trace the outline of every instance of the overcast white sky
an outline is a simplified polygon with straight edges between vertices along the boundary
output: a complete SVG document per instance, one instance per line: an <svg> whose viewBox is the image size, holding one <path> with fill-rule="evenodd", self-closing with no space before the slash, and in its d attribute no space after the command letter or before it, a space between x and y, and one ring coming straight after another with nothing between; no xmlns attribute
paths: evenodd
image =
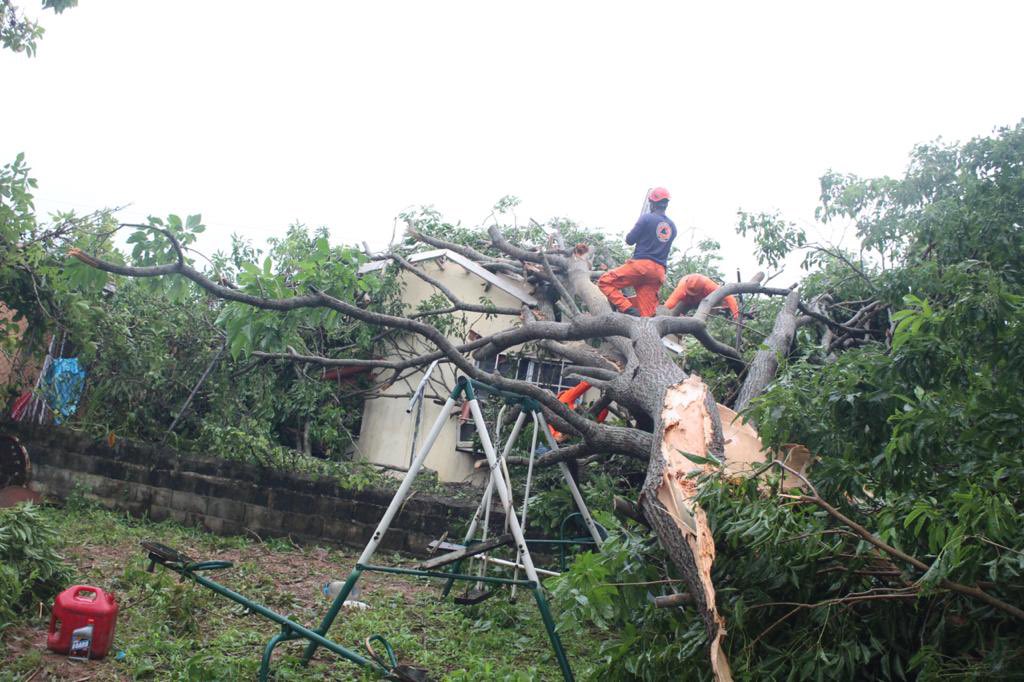
<svg viewBox="0 0 1024 682"><path fill-rule="evenodd" d="M30 15L40 15L47 31L34 60L0 50L0 161L24 150L40 183L36 207L44 211L132 204L123 217L201 212L209 228L204 250L222 247L234 230L261 242L296 220L330 227L335 240L386 246L396 214L412 205L433 204L449 217L476 225L501 195L521 196L520 219L564 216L617 233L632 227L646 187L664 184L675 196L669 212L681 229L692 227L723 242L726 272L754 269L749 247L734 234L735 210L778 210L803 224L813 221L820 174L829 168L864 175L899 174L913 144L938 137L963 140L1024 117L1021 41L1024 2L605 3L601 2L218 2L85 0L61 16L40 13L37 0L20 0Z"/></svg>

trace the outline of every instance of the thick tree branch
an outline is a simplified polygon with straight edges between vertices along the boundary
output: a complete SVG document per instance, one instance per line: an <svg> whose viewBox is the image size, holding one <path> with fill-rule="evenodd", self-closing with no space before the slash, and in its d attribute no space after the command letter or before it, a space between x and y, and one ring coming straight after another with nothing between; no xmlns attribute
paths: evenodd
<svg viewBox="0 0 1024 682"><path fill-rule="evenodd" d="M612 336L629 337L633 332L634 318L621 314L609 313L605 315L593 316L581 316L567 323L540 320L526 323L519 327L498 332L489 337L489 343L476 352L475 357L479 359L486 359L494 356L508 348L532 341L544 339L555 341L575 341Z"/></svg>
<svg viewBox="0 0 1024 682"><path fill-rule="evenodd" d="M538 343L544 350L561 357L575 365L598 368L610 371L618 371L620 368L607 358L581 341L566 343L561 343L549 340L543 340Z"/></svg>
<svg viewBox="0 0 1024 682"><path fill-rule="evenodd" d="M764 287L757 280L747 282L736 282L723 285L702 300L693 316L696 319L706 321L712 309L720 305L727 296L738 294L754 294L784 296L788 295L792 289Z"/></svg>
<svg viewBox="0 0 1024 682"><path fill-rule="evenodd" d="M707 329L705 322L694 317L656 317L652 318L660 336L672 334L688 334L697 339L704 347L713 352L741 363L742 359L736 349L714 338Z"/></svg>
<svg viewBox="0 0 1024 682"><path fill-rule="evenodd" d="M614 370L585 366L572 365L565 368L567 371L578 375L589 382L594 383L594 379L601 381L611 381L619 376L619 372Z"/></svg>
<svg viewBox="0 0 1024 682"><path fill-rule="evenodd" d="M547 339L542 339L537 343L541 348L554 355L560 356L572 363L578 365L603 368L618 371L619 367L597 350L587 345L582 341L563 343ZM524 310L524 317L527 322L534 322L536 318L532 310ZM543 314L552 315L551 307L546 305L541 307Z"/></svg>
<svg viewBox="0 0 1024 682"><path fill-rule="evenodd" d="M784 358L788 355L795 334L797 323L796 313L799 302L799 290L795 289L788 293L785 303L776 318L772 332L764 342L764 348L757 352L748 369L747 377L740 390L733 408L738 413L746 409L752 400L761 394L774 377L778 369L780 357Z"/></svg>
<svg viewBox="0 0 1024 682"><path fill-rule="evenodd" d="M542 467L551 466L564 461L576 460L599 453L616 453L641 461L646 461L650 454L651 442L651 434L634 429L611 426L601 426L599 435L584 442L571 444L545 454L535 460L535 464ZM507 459L509 463L526 464L528 459L520 457Z"/></svg>
<svg viewBox="0 0 1024 682"><path fill-rule="evenodd" d="M544 265L544 255L537 251L533 251L521 248L510 243L504 236L497 225L493 224L488 228L488 233L495 248L518 260ZM551 254L548 257L551 265L565 269L569 265L566 256Z"/></svg>

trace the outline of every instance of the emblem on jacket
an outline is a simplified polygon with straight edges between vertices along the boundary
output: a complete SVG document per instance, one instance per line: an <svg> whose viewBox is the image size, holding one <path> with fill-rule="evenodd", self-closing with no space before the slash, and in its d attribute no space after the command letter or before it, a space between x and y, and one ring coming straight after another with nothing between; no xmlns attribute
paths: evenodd
<svg viewBox="0 0 1024 682"><path fill-rule="evenodd" d="M662 242L666 242L670 240L672 235L672 230L670 225L666 222L662 222L657 225L656 232L657 238Z"/></svg>

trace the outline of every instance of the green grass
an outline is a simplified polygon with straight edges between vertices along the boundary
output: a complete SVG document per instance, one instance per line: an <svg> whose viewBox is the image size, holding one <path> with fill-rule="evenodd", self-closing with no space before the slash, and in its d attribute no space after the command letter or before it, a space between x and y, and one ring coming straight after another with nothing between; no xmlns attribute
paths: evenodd
<svg viewBox="0 0 1024 682"><path fill-rule="evenodd" d="M213 579L305 625L316 625L329 604L319 587L328 580L345 578L355 563L356 552L334 547L298 547L288 541L216 536L168 522L150 523L73 501L66 509L45 509L64 542L63 553L76 574L74 580L114 591L121 607L113 652L107 659L82 665L43 650L49 604L0 635L3 660L0 682L31 679L106 680L154 679L165 680L255 680L264 643L278 630L272 622L245 612L242 607L160 567L150 575L139 541L150 538L187 552L196 559L227 559L235 562L234 568L210 575ZM429 669L433 680L560 680L559 671L532 596L524 591L513 605L504 589L478 606L462 607L441 599L439 582L400 576L364 574L358 599L371 605L369 610L343 610L329 633L332 640L365 655L363 640L371 634L384 634L402 661ZM299 664L303 641L278 646L272 665L276 680L369 679L358 667L322 650L308 668ZM586 679L585 656L596 648L596 641L565 641L566 650L579 679ZM397 554L374 557L380 563L398 565L410 562ZM113 658L123 650L123 661Z"/></svg>

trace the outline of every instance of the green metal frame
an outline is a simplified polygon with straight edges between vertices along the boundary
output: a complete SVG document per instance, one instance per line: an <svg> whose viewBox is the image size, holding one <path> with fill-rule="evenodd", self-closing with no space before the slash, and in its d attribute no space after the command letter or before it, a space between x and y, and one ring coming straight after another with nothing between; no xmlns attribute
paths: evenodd
<svg viewBox="0 0 1024 682"><path fill-rule="evenodd" d="M382 566L358 561L316 629L310 629L291 620L202 575L203 571L231 568L231 562L219 561L194 562L171 561L157 557L151 552L150 556L152 560L213 591L280 625L282 629L268 641L264 648L258 679L262 682L268 681L272 653L280 643L300 639L308 640L302 661L307 665L317 648L321 646L351 662L375 672L385 678L394 679L394 655L386 641L378 635L371 636L383 644L392 662L392 670L373 658L368 658L329 639L326 635L352 590L364 572L375 572L446 580L445 596L455 580L518 586L530 590L533 594L563 677L566 682L573 682L574 677L559 636L548 604L539 581L462 573L457 572L461 562L456 562L450 571L440 571ZM535 400L503 391L461 376L449 397L450 402L456 400L462 395L473 404L477 400L474 386L519 405L525 410L539 410L540 406ZM371 556L380 538L382 527L386 533L387 513L364 552L364 556ZM565 544L582 544L595 542L587 537L567 540L563 538L553 542ZM533 544L543 542L523 539L524 543Z"/></svg>
<svg viewBox="0 0 1024 682"><path fill-rule="evenodd" d="M280 625L281 631L270 639L264 649L259 674L260 682L268 681L270 660L275 647L282 642L298 639L305 639L324 647L349 661L372 670L385 677L390 677L392 673L375 661L332 641L319 632L310 629L202 575L203 571L231 568L233 563L224 561L208 561L183 564L171 562L159 562L165 567L211 590Z"/></svg>
<svg viewBox="0 0 1024 682"><path fill-rule="evenodd" d="M548 604L540 585L534 581L488 576L474 575L456 572L461 562L457 562L450 571L435 571L406 568L388 567L370 564L357 563L328 610L316 631L321 636L327 632L363 572L376 572L432 578L439 578L447 580L444 595L448 594L451 586L456 580L520 586L530 590L534 596L564 680L570 682L575 679L559 636ZM463 396L469 401L476 401L476 388L500 397L512 404L518 404L525 410L540 410L540 405L535 400L501 390L489 385L460 376L448 399L456 400ZM308 663L320 642L311 638L303 657L303 662Z"/></svg>

